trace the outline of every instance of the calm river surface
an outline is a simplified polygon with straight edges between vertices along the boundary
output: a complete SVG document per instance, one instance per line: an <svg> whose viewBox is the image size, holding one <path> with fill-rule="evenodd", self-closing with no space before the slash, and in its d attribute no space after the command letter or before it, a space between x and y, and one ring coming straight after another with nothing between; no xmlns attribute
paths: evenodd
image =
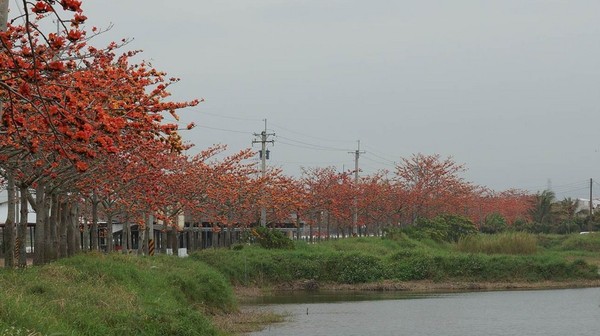
<svg viewBox="0 0 600 336"><path fill-rule="evenodd" d="M251 336L268 335L352 336L425 335L466 336L498 335L591 336L600 335L600 288L521 291L477 292L440 294L371 293L344 295L334 295L325 293L277 296L262 299L251 306L288 314L287 322L270 326L261 332L252 333Z"/></svg>

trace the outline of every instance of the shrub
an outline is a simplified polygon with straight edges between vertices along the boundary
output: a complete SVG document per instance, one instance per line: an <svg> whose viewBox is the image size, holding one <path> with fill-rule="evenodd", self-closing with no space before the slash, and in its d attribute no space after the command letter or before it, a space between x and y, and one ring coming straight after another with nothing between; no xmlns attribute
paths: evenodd
<svg viewBox="0 0 600 336"><path fill-rule="evenodd" d="M289 238L282 232L278 230L274 229L270 229L265 227L259 227L252 230L252 234L261 247L268 249L293 249L294 245L293 241Z"/></svg>
<svg viewBox="0 0 600 336"><path fill-rule="evenodd" d="M423 241L426 240L432 240L438 242L456 242L462 237L477 233L477 228L471 220L463 216L448 214L443 215L439 215L431 219L423 218L418 218L414 225L406 227L401 229L401 232L406 234L409 238ZM396 232L391 232L393 236L398 236Z"/></svg>

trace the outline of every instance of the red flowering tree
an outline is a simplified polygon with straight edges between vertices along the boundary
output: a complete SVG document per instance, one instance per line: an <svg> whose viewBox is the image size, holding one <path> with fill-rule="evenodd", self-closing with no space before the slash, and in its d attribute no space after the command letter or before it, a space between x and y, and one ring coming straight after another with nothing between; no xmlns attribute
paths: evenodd
<svg viewBox="0 0 600 336"><path fill-rule="evenodd" d="M36 187L34 204L38 218L36 225L36 244L44 244L47 240L46 224L54 219L48 217L49 209L44 206L46 196L55 198L56 194L70 192L66 185L98 168L100 163L107 157L119 157L135 146L151 150L154 143L159 143L177 153L183 149L176 125L163 123L163 112L175 113L176 109L196 105L198 101L179 103L167 102L168 87L178 79L167 79L164 74L143 63L131 64L129 60L137 52L129 52L117 57L113 50L119 46L114 43L100 49L90 46L87 34L81 27L86 18L82 13L80 0L23 2L24 14L10 23L6 32L0 33L2 52L0 56L0 100L4 102L1 110L0 167L3 174L25 188ZM56 33L44 34L42 28L47 17L54 17L64 28ZM44 262L43 251L48 249L41 245L36 247L36 263ZM68 20L61 18L63 13L72 13ZM98 32L93 28L90 35Z"/></svg>
<svg viewBox="0 0 600 336"><path fill-rule="evenodd" d="M402 163L396 167L396 182L406 193L412 221L420 217L431 218L439 214L449 213L458 214L464 214L466 202L477 188L472 184L466 181L459 175L465 170L464 166L456 163L450 158L443 159L438 155L429 155L417 154L408 159L402 159Z"/></svg>

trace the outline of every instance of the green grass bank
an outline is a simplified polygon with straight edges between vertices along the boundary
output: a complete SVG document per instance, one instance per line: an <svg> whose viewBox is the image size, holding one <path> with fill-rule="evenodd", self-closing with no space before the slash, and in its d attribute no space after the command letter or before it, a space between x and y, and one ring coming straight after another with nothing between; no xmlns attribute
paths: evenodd
<svg viewBox="0 0 600 336"><path fill-rule="evenodd" d="M319 284L359 284L386 281L404 282L426 280L436 282L512 282L579 281L599 279L598 271L599 257L595 251L595 242L600 242L600 235L545 236L540 238L526 233L471 236L468 240L455 243L442 243L414 240L404 235L397 235L394 239L360 238L327 241L316 244L297 243L295 249L285 250L269 250L251 246L229 250L207 250L194 254L192 258L209 264L229 278L234 285L266 287L271 287L282 283L306 280L308 286L315 282Z"/></svg>
<svg viewBox="0 0 600 336"><path fill-rule="evenodd" d="M170 257L140 257L117 255L85 254L40 267L33 267L23 270L0 270L0 335L223 335L212 324L210 315L234 312L236 304L231 287L224 276L205 264L196 260Z"/></svg>

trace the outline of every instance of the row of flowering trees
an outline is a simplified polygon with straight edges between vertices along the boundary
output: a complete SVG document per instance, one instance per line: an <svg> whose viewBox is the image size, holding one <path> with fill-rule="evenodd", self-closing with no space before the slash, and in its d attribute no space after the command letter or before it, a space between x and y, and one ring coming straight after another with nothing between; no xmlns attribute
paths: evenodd
<svg viewBox="0 0 600 336"><path fill-rule="evenodd" d="M355 207L358 214L357 223L363 233L378 234L384 227L413 225L420 218L432 218L441 214L455 214L469 218L478 226L482 226L491 215L500 216L510 224L519 219L528 221L532 196L516 190L511 190L499 193L472 184L461 177L464 167L456 163L450 158L442 158L438 155L430 155L416 154L409 158L401 159L394 172L383 171L360 178L357 184L350 176L353 172L338 172L333 168L320 168L305 171L300 183L306 197L304 218L312 225L318 225L323 222L336 227L338 234L351 234L352 216Z"/></svg>
<svg viewBox="0 0 600 336"><path fill-rule="evenodd" d="M137 52L121 52L117 42L98 48L91 44L93 36L103 32L95 28L84 30L86 18L78 0L56 0L20 1L22 15L10 21L5 32L0 32L0 174L8 192L9 212L4 228L3 246L6 266L25 265L28 203L36 212L34 263L40 264L75 253L82 247L80 230L91 237L89 249L98 249L98 221L105 220L109 233L114 219L137 224L142 228L157 218L166 229L171 226L175 230L178 216L185 211L188 221L206 221L228 227L246 227L258 222L261 207L267 209L269 223L290 222L290 215L295 214L295 223L302 221L310 226L334 228L343 233L349 232L356 213L359 227L371 232L378 232L386 225L409 225L418 217L430 217L442 213L455 213L467 216L479 223L490 213L499 213L510 221L527 214L527 195L518 192L494 193L466 182L459 176L464 167L438 156L416 155L401 162L395 171L378 173L363 177L356 184L348 172L339 172L332 168L307 169L299 179L286 176L279 170L271 170L264 177L250 159L254 154L249 149L218 160L216 156L225 150L224 146L211 147L194 156L182 154L189 146L182 141L178 125L165 122L165 114L178 118L176 110L195 105L200 101L168 102L170 86L179 81L143 62L134 62ZM62 28L56 32L45 34L43 29L50 20L58 21ZM113 250L112 239L108 239L106 250ZM128 224L123 231L127 238Z"/></svg>

